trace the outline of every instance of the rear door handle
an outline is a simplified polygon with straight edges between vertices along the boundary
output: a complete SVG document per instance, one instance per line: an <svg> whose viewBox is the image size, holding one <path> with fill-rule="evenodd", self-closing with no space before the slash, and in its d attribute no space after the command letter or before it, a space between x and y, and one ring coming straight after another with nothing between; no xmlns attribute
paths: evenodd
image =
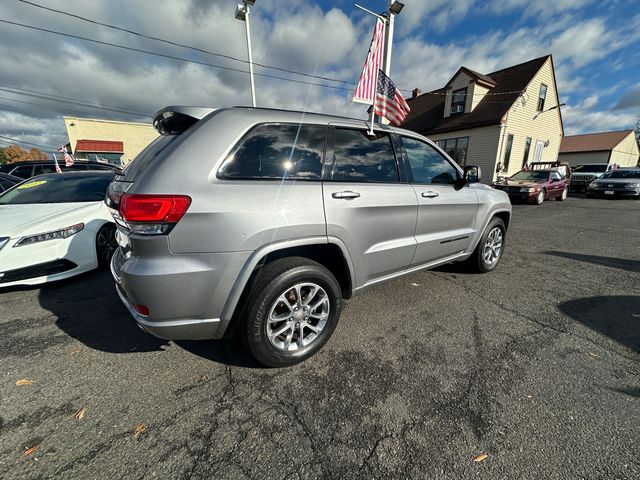
<svg viewBox="0 0 640 480"><path fill-rule="evenodd" d="M338 199L351 199L360 197L360 195L358 192L350 191L343 191L339 192L336 192L332 193L332 197Z"/></svg>
<svg viewBox="0 0 640 480"><path fill-rule="evenodd" d="M439 196L439 193L434 191L428 191L426 192L422 192L421 195L422 197L429 198L434 198Z"/></svg>

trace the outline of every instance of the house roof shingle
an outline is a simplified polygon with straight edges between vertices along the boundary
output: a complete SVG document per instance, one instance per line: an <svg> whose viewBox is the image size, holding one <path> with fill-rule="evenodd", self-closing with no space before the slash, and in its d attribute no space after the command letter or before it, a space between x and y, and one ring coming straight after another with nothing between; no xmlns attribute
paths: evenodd
<svg viewBox="0 0 640 480"><path fill-rule="evenodd" d="M563 136L559 152L562 153L569 153L597 151L610 151L634 130L624 130L618 131L596 133L568 136Z"/></svg>
<svg viewBox="0 0 640 480"><path fill-rule="evenodd" d="M496 86L479 103L472 112L443 118L446 88L437 89L407 100L411 110L401 127L425 134L433 134L499 124L520 94L551 55L547 55L521 64L506 68L483 76L494 82Z"/></svg>

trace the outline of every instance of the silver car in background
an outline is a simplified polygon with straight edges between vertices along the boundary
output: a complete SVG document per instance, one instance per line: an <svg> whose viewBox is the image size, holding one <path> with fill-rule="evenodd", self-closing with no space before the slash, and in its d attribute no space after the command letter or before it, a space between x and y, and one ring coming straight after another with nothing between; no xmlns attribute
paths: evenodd
<svg viewBox="0 0 640 480"><path fill-rule="evenodd" d="M619 197L628 197L640 199L640 168L623 168L609 171L589 184L586 191L587 197L600 196L612 198Z"/></svg>
<svg viewBox="0 0 640 480"><path fill-rule="evenodd" d="M112 271L121 299L143 330L165 339L215 339L237 331L252 354L267 366L287 366L310 357L326 343L337 324L343 301L375 284L449 262L466 261L478 272L493 271L503 253L506 232L512 213L508 195L480 183L479 167L461 168L431 141L413 132L380 125L370 137L365 121L317 114L269 109L233 108L167 107L154 116L154 127L162 134L111 183L106 199L118 226L119 248L112 261Z"/></svg>

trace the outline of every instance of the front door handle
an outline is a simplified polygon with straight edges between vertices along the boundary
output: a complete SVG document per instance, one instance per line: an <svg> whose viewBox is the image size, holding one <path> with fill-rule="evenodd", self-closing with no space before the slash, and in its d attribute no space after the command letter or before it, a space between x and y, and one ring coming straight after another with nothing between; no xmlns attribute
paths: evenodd
<svg viewBox="0 0 640 480"><path fill-rule="evenodd" d="M428 191L426 192L422 192L421 195L422 197L429 198L434 198L439 196L439 193L435 191Z"/></svg>
<svg viewBox="0 0 640 480"><path fill-rule="evenodd" d="M336 192L332 193L332 197L338 199L351 199L360 197L360 195L358 192L350 191L343 191L339 192Z"/></svg>

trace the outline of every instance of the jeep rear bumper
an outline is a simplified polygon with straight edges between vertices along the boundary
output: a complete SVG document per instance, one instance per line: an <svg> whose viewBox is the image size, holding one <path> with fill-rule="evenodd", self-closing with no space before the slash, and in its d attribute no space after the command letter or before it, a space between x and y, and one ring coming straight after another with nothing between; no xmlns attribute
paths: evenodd
<svg viewBox="0 0 640 480"><path fill-rule="evenodd" d="M243 264L244 255L229 257L225 254L214 255L219 265L204 265L199 261L196 269L184 254L169 268L160 268L154 264L154 259L144 260L133 258L125 259L120 249L116 249L111 262L111 271L116 283L116 288L121 300L141 328L159 338L170 340L196 340L222 338L228 323L221 321L220 314L233 283L226 280L225 269L236 263ZM167 267L164 257L162 267Z"/></svg>

